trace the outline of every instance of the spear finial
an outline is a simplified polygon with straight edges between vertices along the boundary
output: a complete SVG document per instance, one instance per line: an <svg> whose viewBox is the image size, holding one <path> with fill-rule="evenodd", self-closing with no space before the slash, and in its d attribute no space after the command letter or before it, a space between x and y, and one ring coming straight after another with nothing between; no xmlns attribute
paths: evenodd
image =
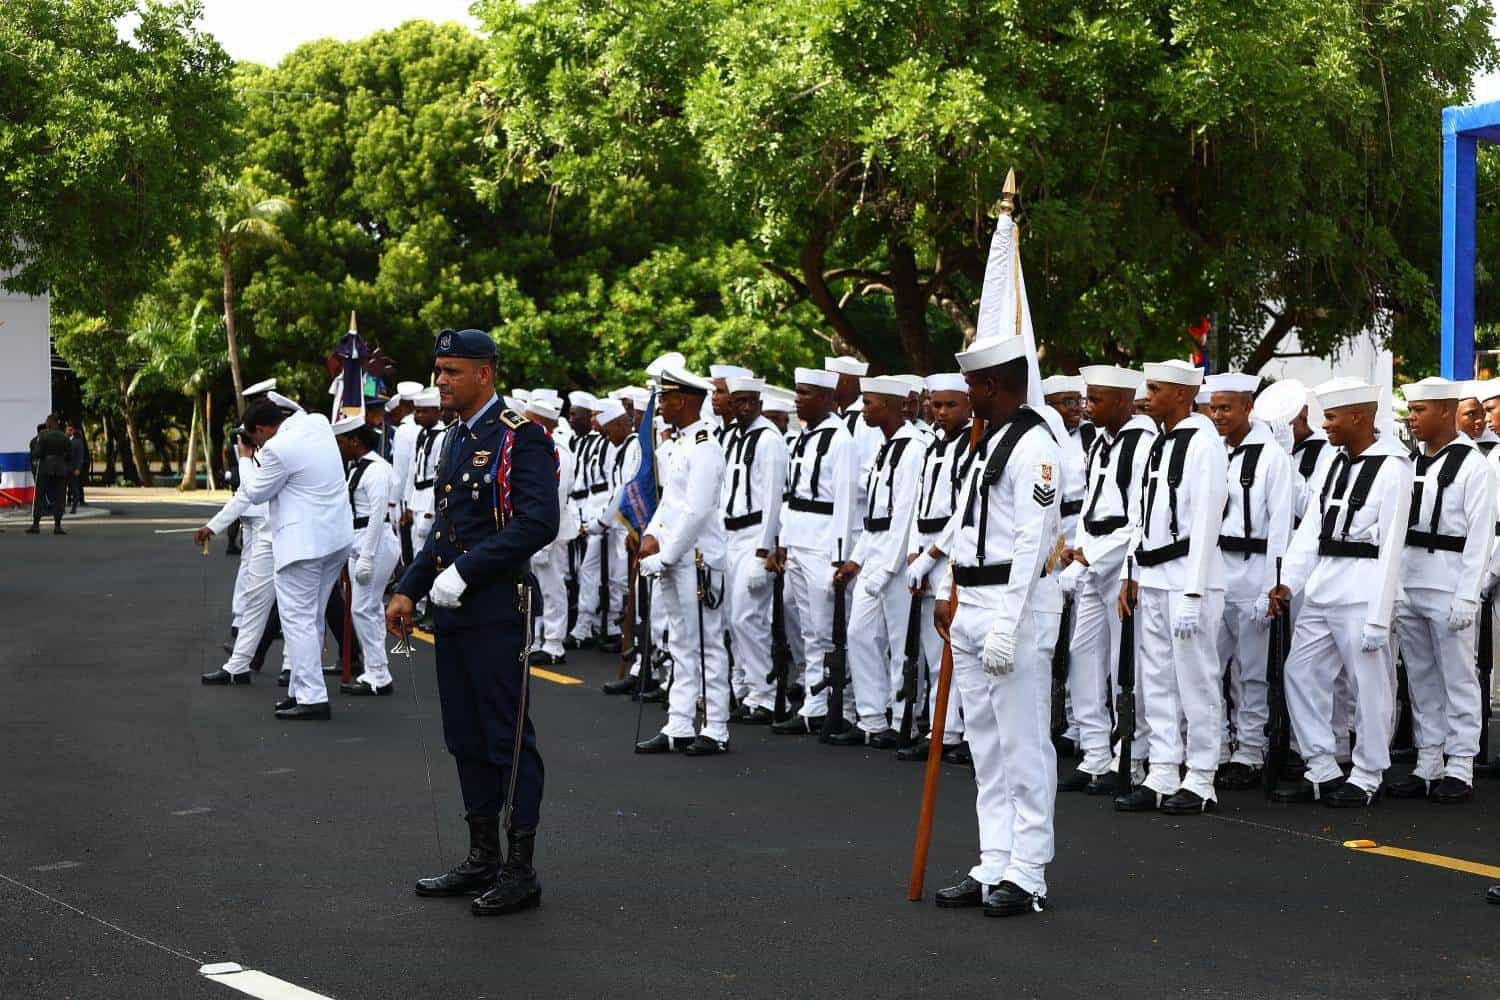
<svg viewBox="0 0 1500 1000"><path fill-rule="evenodd" d="M349 332L357 332L356 312L352 309L349 324Z"/></svg>
<svg viewBox="0 0 1500 1000"><path fill-rule="evenodd" d="M1014 168L1009 168L1003 186L1001 198L997 208L997 214L1013 215L1015 204L1015 197L1017 192Z"/></svg>

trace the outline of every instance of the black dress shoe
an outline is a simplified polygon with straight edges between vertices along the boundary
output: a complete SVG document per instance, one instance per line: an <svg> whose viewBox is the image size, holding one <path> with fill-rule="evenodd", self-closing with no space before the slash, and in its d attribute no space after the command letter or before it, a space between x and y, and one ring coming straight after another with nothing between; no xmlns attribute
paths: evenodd
<svg viewBox="0 0 1500 1000"><path fill-rule="evenodd" d="M970 908L982 905L986 887L971 876L966 876L957 884L937 891L934 898L935 905L942 908Z"/></svg>
<svg viewBox="0 0 1500 1000"><path fill-rule="evenodd" d="M56 536L59 535L65 535L68 533L60 527L54 527L52 534Z"/></svg>
<svg viewBox="0 0 1500 1000"><path fill-rule="evenodd" d="M1380 797L1380 791L1378 787L1374 792L1367 792L1358 786L1346 780L1339 787L1323 797L1324 804L1336 808L1363 808L1374 805Z"/></svg>
<svg viewBox="0 0 1500 1000"><path fill-rule="evenodd" d="M663 686L658 685L656 688L649 688L644 694L640 696L639 700L648 703L660 703L665 704L668 699L667 689Z"/></svg>
<svg viewBox="0 0 1500 1000"><path fill-rule="evenodd" d="M476 916L504 915L538 907L541 899L541 887L532 863L535 829L517 829L508 830L509 855L500 869L493 886L471 902L471 913Z"/></svg>
<svg viewBox="0 0 1500 1000"><path fill-rule="evenodd" d="M1345 780L1342 776L1321 783L1315 787L1312 782L1303 777L1290 785L1279 785L1272 791L1272 801L1283 803L1308 803L1326 797L1343 785Z"/></svg>
<svg viewBox="0 0 1500 1000"><path fill-rule="evenodd" d="M470 849L466 860L444 874L417 880L414 887L416 894L426 897L447 897L482 893L494 885L501 861L499 841L500 824L498 816L481 817L467 816L470 835Z"/></svg>
<svg viewBox="0 0 1500 1000"><path fill-rule="evenodd" d="M720 741L700 734L683 750L684 754L690 756L704 756L724 754L729 752L729 741Z"/></svg>
<svg viewBox="0 0 1500 1000"><path fill-rule="evenodd" d="M1500 885L1488 887L1486 894L1486 901L1491 904L1500 905Z"/></svg>
<svg viewBox="0 0 1500 1000"><path fill-rule="evenodd" d="M621 652L622 648L622 641L621 636L617 635L608 638L599 645L599 650L604 653L611 654L617 654Z"/></svg>
<svg viewBox="0 0 1500 1000"><path fill-rule="evenodd" d="M1397 781L1388 781L1383 784L1383 794L1393 799L1401 799L1405 800L1427 798L1437 783L1414 775Z"/></svg>
<svg viewBox="0 0 1500 1000"><path fill-rule="evenodd" d="M603 684L600 689L607 695L622 695L626 696L633 695L641 685L641 680L635 676L627 676ZM645 684L647 691L653 690L659 685L654 678Z"/></svg>
<svg viewBox="0 0 1500 1000"><path fill-rule="evenodd" d="M274 704L274 709L279 712L296 706L296 698L288 697L279 700Z"/></svg>
<svg viewBox="0 0 1500 1000"><path fill-rule="evenodd" d="M26 529L24 533L31 534L40 534L40 530L37 526L33 526L27 529Z"/></svg>
<svg viewBox="0 0 1500 1000"><path fill-rule="evenodd" d="M779 735L805 735L816 734L821 731L825 716L809 717L798 714L782 721L775 723L770 727L772 732Z"/></svg>
<svg viewBox="0 0 1500 1000"><path fill-rule="evenodd" d="M1115 796L1114 807L1116 811L1129 812L1138 812L1155 811L1162 805L1164 798L1162 794L1144 784L1135 788L1128 794Z"/></svg>
<svg viewBox="0 0 1500 1000"><path fill-rule="evenodd" d="M394 693L394 681L379 687L375 687L364 681L355 681L350 683L340 683L340 692L347 695L360 696L388 696Z"/></svg>
<svg viewBox="0 0 1500 1000"><path fill-rule="evenodd" d="M898 749L895 755L897 760L912 762L925 762L928 758L930 751L930 743L925 740L919 740Z"/></svg>
<svg viewBox="0 0 1500 1000"><path fill-rule="evenodd" d="M298 704L275 712L275 718L286 721L325 721L331 719L331 708L327 702L313 704Z"/></svg>
<svg viewBox="0 0 1500 1000"><path fill-rule="evenodd" d="M867 744L871 735L854 724L847 724L843 729L820 735L819 742L830 745L839 746L863 746Z"/></svg>
<svg viewBox="0 0 1500 1000"><path fill-rule="evenodd" d="M1261 769L1241 762L1228 762L1219 769L1214 781L1215 787L1227 790L1244 790L1262 787L1262 776Z"/></svg>
<svg viewBox="0 0 1500 1000"><path fill-rule="evenodd" d="M659 733L655 736L635 745L635 754L658 754L676 751L684 751L694 742L694 737L669 737L663 733Z"/></svg>
<svg viewBox="0 0 1500 1000"><path fill-rule="evenodd" d="M1084 789L1086 795L1093 796L1118 795L1120 783L1117 772L1111 771L1093 777L1089 783Z"/></svg>
<svg viewBox="0 0 1500 1000"><path fill-rule="evenodd" d="M290 677L290 669L286 670L282 670L278 677L278 685L281 687L289 687Z"/></svg>
<svg viewBox="0 0 1500 1000"><path fill-rule="evenodd" d="M1037 894L1029 892L1007 880L1002 880L983 902L983 914L987 917L1005 917L1042 912L1046 907L1046 898Z"/></svg>
<svg viewBox="0 0 1500 1000"><path fill-rule="evenodd" d="M871 748L882 750L896 750L901 744L900 734L894 729L888 728L870 736L868 744Z"/></svg>
<svg viewBox="0 0 1500 1000"><path fill-rule="evenodd" d="M201 675L200 679L202 684L212 686L235 685L250 685L251 677L248 672L236 674L232 674L221 668L215 671Z"/></svg>
<svg viewBox="0 0 1500 1000"><path fill-rule="evenodd" d="M756 707L747 711L738 722L742 724L759 726L772 724L775 720L774 713L770 710L763 707Z"/></svg>
<svg viewBox="0 0 1500 1000"><path fill-rule="evenodd" d="M1057 791L1062 792L1073 792L1084 791L1093 780L1095 776L1087 772L1075 769L1074 771L1058 780Z"/></svg>
<svg viewBox="0 0 1500 1000"><path fill-rule="evenodd" d="M1430 798L1433 802L1443 804L1455 804L1469 801L1473 795L1473 790L1472 786L1455 777L1450 776L1442 779L1432 791Z"/></svg>
<svg viewBox="0 0 1500 1000"><path fill-rule="evenodd" d="M1186 789L1180 789L1177 793L1167 798L1160 803L1160 810L1164 813L1171 815L1186 815L1218 811L1216 799L1201 797L1196 793Z"/></svg>
<svg viewBox="0 0 1500 1000"><path fill-rule="evenodd" d="M566 663L566 654L554 654L542 649L532 650L528 657L528 664L532 666L541 666L545 667L562 665Z"/></svg>
<svg viewBox="0 0 1500 1000"><path fill-rule="evenodd" d="M945 746L941 757L942 761L946 763L972 767L973 763L972 755L966 740L957 744Z"/></svg>

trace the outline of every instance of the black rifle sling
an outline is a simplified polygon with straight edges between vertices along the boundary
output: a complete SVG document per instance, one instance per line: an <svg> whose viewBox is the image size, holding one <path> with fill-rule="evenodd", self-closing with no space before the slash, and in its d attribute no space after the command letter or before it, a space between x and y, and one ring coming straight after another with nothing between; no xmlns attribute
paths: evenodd
<svg viewBox="0 0 1500 1000"><path fill-rule="evenodd" d="M1026 433L1039 426L1046 430L1050 438L1052 433L1045 420L1033 410L1024 407L1017 410L1010 420L1005 423L993 451L988 454L983 469L974 478L963 521L966 526L974 524L975 493L979 493L979 511L976 565L983 566L985 559L990 488L998 481L1015 447Z"/></svg>
<svg viewBox="0 0 1500 1000"><path fill-rule="evenodd" d="M1243 537L1248 543L1252 535L1251 493L1260 456L1264 447L1261 443L1236 448L1230 459L1237 455L1242 455L1239 478L1242 494L1242 511ZM1250 547L1247 543L1243 555L1243 560L1248 560L1251 554Z"/></svg>

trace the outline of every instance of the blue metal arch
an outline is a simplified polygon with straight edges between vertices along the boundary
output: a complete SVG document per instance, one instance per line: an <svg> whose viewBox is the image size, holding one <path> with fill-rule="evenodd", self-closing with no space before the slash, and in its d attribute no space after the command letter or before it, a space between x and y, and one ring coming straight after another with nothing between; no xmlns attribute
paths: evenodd
<svg viewBox="0 0 1500 1000"><path fill-rule="evenodd" d="M1445 108L1442 113L1442 156L1443 160L1442 213L1441 372L1444 378L1465 379L1474 376L1474 305L1476 152L1479 141L1500 143L1500 101L1491 103Z"/></svg>

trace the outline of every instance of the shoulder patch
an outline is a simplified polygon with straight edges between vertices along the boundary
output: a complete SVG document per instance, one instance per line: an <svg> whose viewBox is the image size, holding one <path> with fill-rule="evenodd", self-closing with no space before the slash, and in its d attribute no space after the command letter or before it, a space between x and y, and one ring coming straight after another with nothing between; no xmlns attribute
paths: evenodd
<svg viewBox="0 0 1500 1000"><path fill-rule="evenodd" d="M709 431L705 430L701 430L697 432L695 439L695 443L702 443L708 440L710 436Z"/></svg>
<svg viewBox="0 0 1500 1000"><path fill-rule="evenodd" d="M528 422L526 418L512 409L504 409L499 416L503 424L512 430L518 430Z"/></svg>

